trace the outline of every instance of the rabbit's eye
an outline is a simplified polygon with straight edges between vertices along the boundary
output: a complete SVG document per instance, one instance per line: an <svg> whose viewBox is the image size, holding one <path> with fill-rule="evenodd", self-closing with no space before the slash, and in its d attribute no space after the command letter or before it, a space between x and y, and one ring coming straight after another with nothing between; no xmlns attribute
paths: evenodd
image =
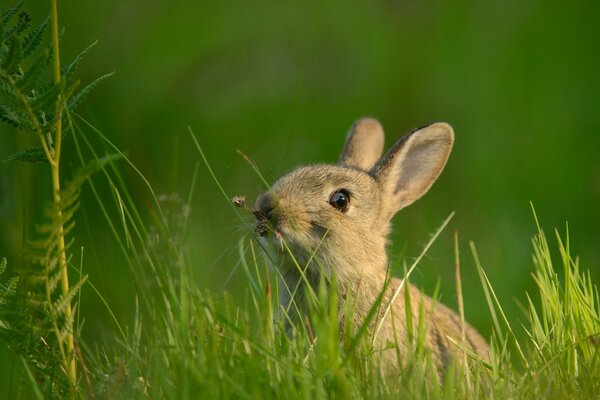
<svg viewBox="0 0 600 400"><path fill-rule="evenodd" d="M349 192L343 189L335 192L330 196L329 203L332 206L342 212L346 212L349 204L350 198Z"/></svg>

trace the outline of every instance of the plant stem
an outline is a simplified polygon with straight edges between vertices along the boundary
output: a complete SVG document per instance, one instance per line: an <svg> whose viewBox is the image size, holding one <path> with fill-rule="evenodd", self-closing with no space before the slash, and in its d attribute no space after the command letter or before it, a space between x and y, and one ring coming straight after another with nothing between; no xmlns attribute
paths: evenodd
<svg viewBox="0 0 600 400"><path fill-rule="evenodd" d="M56 122L55 129L53 163L51 163L51 168L54 203L59 213L58 218L60 221L62 215L61 208L60 177L60 162L62 139L62 112L63 106L62 99L62 95L59 95L56 104L56 109L55 118ZM54 69L54 80L56 85L61 84L61 77L59 47L58 14L57 0L51 0L52 28L53 53ZM64 228L61 222L59 227L58 236L58 252L62 294L67 295L70 288L68 274ZM73 326L70 326L67 334L65 338L66 346L66 356L65 363L67 374L72 386L75 387L77 380L77 368L74 355L74 343ZM72 311L71 304L68 304L65 310L65 319L70 322Z"/></svg>

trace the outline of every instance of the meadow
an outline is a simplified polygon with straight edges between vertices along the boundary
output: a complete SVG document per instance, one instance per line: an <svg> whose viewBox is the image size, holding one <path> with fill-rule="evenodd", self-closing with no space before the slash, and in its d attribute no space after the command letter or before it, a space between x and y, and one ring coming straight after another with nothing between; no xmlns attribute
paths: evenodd
<svg viewBox="0 0 600 400"><path fill-rule="evenodd" d="M600 322L597 284L600 280L600 167L596 160L600 146L598 102L600 57L594 28L599 6L593 1L559 5L543 1L473 2L455 3L439 0L428 2L307 1L299 4L228 2L60 2L56 31L50 2L24 2L28 15L3 13L0 149L0 309L0 398L82 397L87 398L259 398L302 397L555 398L600 396ZM395 217L390 255L397 275L418 259L409 280L456 311L463 302L465 317L495 344L489 365L473 360L468 371L457 369L440 385L432 385L432 370L415 326L411 369L394 381L383 376L363 331L339 333L330 305L338 300L320 291L313 309L314 332L285 333L276 318L277 276L254 239L252 215L234 208L229 199L243 194L251 204L267 185L298 164L335 161L351 122L366 114L382 120L389 143L415 127L439 120L451 123L456 133L455 147L444 173L428 195ZM48 21L36 47L30 33ZM454 216L433 242L432 235L453 211ZM62 185L60 202L55 198L57 178ZM456 286L456 265L460 265L461 289ZM56 49L62 82L57 82ZM60 159L60 168L42 159ZM40 148L41 135L51 151ZM65 291L63 269L70 279ZM12 106L23 113L6 113Z"/></svg>

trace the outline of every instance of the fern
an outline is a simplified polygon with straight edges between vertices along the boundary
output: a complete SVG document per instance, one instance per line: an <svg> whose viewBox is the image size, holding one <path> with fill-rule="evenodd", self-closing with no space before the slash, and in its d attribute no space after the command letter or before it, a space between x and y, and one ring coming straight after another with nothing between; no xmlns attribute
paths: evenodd
<svg viewBox="0 0 600 400"><path fill-rule="evenodd" d="M113 74L106 74L81 87L74 74L83 57L92 49L97 42L93 42L83 50L64 68L60 69L60 83L55 83L49 67L52 63L53 53L52 46L43 46L51 20L49 16L39 25L32 27L30 14L22 9L22 1L11 8L3 12L0 21L0 121L26 132L37 135L42 141L56 132L58 119L65 120L97 84ZM4 158L4 161L14 161L33 162L48 161L54 152L52 140L47 142L47 151L42 148L44 157L40 157L40 148L28 149Z"/></svg>
<svg viewBox="0 0 600 400"><path fill-rule="evenodd" d="M110 155L87 164L79 170L61 192L61 202L57 204L52 202L45 209L46 222L36 227L40 237L30 243L27 253L27 264L19 270L19 276L11 278L5 283L0 283L0 340L6 343L8 348L26 360L45 394L52 396L62 396L68 394L71 389L66 373L70 360L64 346L65 338L73 332L75 311L67 312L67 308L76 306L74 300L87 280L85 275L75 282L66 293L62 292L60 286L61 279L59 242L61 237L59 228L64 227L64 235L74 227L74 216L79 204L80 188L91 175L120 156ZM0 263L0 278L6 266L6 259ZM67 244L67 251L72 247Z"/></svg>
<svg viewBox="0 0 600 400"><path fill-rule="evenodd" d="M13 301L15 295L18 282L18 277L12 277L4 283L0 280L0 336L1 338L3 333L10 329L11 325L7 317L9 313L8 309L8 305ZM6 258L3 258L0 262L0 279L5 271L7 264Z"/></svg>
<svg viewBox="0 0 600 400"><path fill-rule="evenodd" d="M62 144L68 130L63 130L63 126L69 126L71 112L94 87L112 74L104 75L81 87L74 74L83 57L88 53L95 43L85 48L66 67L61 68L59 45L61 34L58 27L58 0L50 0L50 16L34 27L29 13L23 9L23 1L0 13L0 120L22 131L36 135L39 140L39 146L16 152L2 161L48 162L51 171L53 201L45 209L46 222L37 227L38 238L30 243L25 266L18 269L19 286L14 279L0 288L2 330L0 339L24 360L26 369L32 372L43 393L48 396L74 394L78 384L75 335L75 300L87 278L83 275L71 283L68 270L71 245L66 239L74 227L74 216L78 206L80 188L89 176L115 157L111 156L90 163L77 172L67 185L62 185L60 167Z"/></svg>

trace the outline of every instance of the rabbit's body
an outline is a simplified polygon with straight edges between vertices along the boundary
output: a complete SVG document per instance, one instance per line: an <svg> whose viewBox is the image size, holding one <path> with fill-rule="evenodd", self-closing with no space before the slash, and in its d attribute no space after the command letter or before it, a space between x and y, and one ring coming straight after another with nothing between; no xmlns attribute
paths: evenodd
<svg viewBox="0 0 600 400"><path fill-rule="evenodd" d="M386 248L391 219L398 210L414 202L428 190L444 167L453 143L453 131L447 124L434 124L407 135L396 143L383 157L383 131L378 122L372 119L362 119L355 124L349 134L339 163L335 165L321 164L298 168L281 178L265 193L258 198L256 204L257 230L263 234L270 230L274 232L282 257L280 268L284 281L281 305L287 309L293 301L297 307L303 307L307 282L314 290L323 277L326 282L335 277L340 295L350 302L356 328L362 324L374 304L381 298L380 306L370 325L371 331L376 334L375 347L381 349L388 347L387 343L396 343L402 353L407 333L405 290L409 290L414 327L418 326L418 318L421 306L425 313L425 344L432 353L439 370L443 371L454 357L465 353L448 338L463 344L461 321L457 314L443 305L436 302L411 285L407 285L397 294L402 281L395 278L389 280L388 259ZM489 349L484 339L470 326L465 324L465 346L483 359L487 359ZM394 349L384 351L383 357L394 365L398 363ZM340 321L344 321L343 311L340 307Z"/></svg>

